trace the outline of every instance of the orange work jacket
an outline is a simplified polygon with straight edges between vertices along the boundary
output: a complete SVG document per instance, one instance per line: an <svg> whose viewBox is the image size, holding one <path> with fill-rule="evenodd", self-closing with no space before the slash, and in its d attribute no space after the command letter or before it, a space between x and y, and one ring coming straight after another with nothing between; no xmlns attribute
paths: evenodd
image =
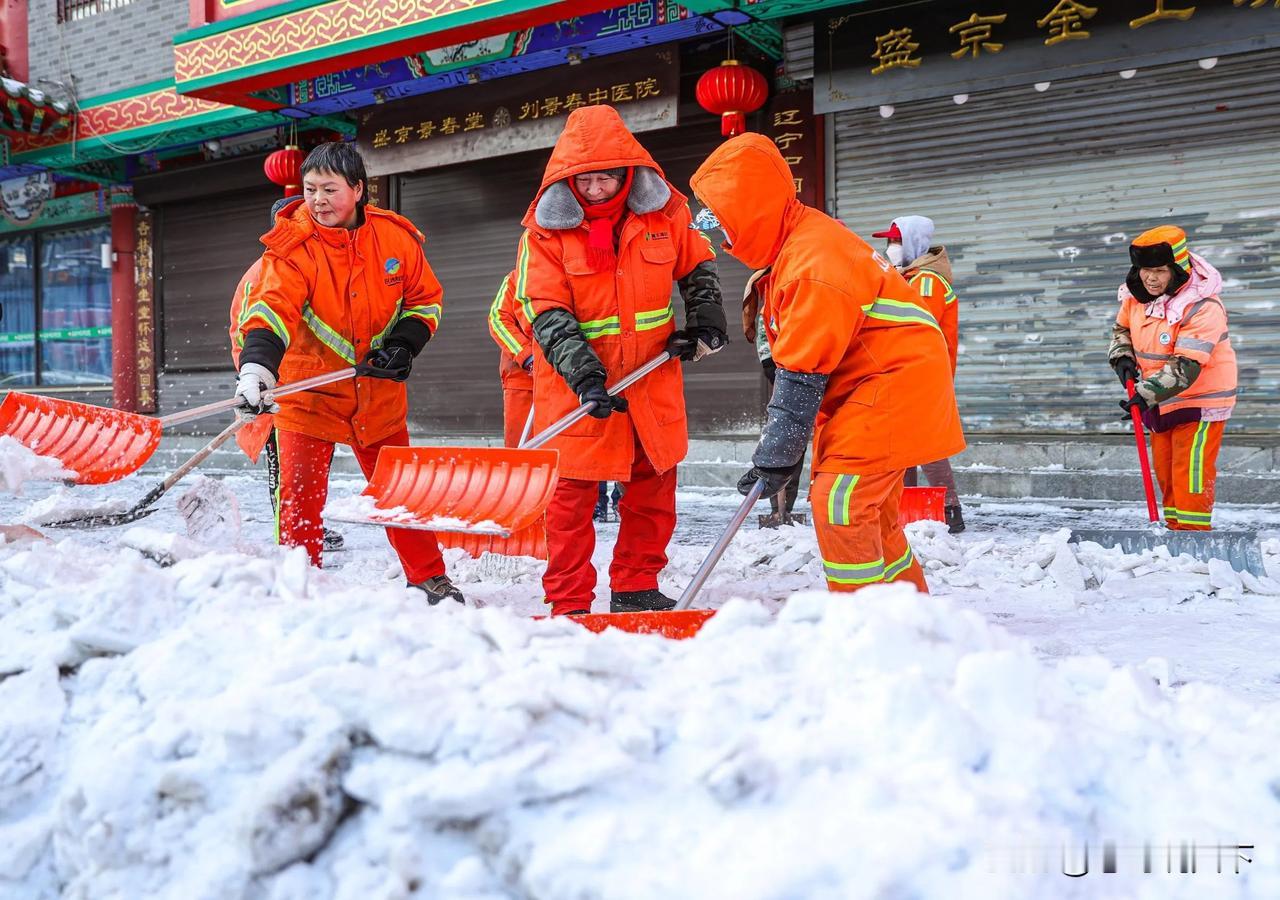
<svg viewBox="0 0 1280 900"><path fill-rule="evenodd" d="M662 352L675 327L672 284L715 255L709 243L692 225L687 199L666 181L659 166L626 128L615 110L607 106L588 106L572 111L554 148L540 188L522 223L526 229L517 250L516 293L527 322L554 308L571 312L606 369L609 385ZM680 362L667 363L626 391L631 410L602 419L586 416L547 445L560 450L560 473L565 478L586 480L629 480L634 459L636 436L655 471L666 472L685 457L689 444ZM556 230L544 228L536 222L537 200L550 186L575 174L624 166L650 168L663 178L670 195L660 209L637 214L629 208L619 230L616 270L593 273L587 259L588 226ZM579 406L578 398L537 347L534 366L535 433Z"/></svg>
<svg viewBox="0 0 1280 900"><path fill-rule="evenodd" d="M405 217L369 205L364 208L364 223L352 230L316 224L302 201L280 210L274 228L264 236L260 278L245 298L238 329L240 339L255 328L270 328L287 346L279 376L283 384L359 363L370 350L378 347L402 317L418 318L434 334L442 313L442 289L422 251L423 236ZM404 427L408 413L405 383L367 377L344 381L307 392L280 398L276 426L324 440L359 446L372 445Z"/></svg>
<svg viewBox="0 0 1280 900"><path fill-rule="evenodd" d="M503 280L490 306L488 317L489 332L500 349L499 373L504 390L533 390L532 375L523 367L533 353L533 343L531 339L531 327L519 309L515 289L515 272L513 269Z"/></svg>
<svg viewBox="0 0 1280 900"><path fill-rule="evenodd" d="M813 471L846 474L878 474L942 459L961 451L965 445L954 395L946 345L940 326L901 274L859 237L832 218L797 201L792 174L774 143L760 134L745 134L726 141L700 166L690 182L698 198L714 212L732 241L723 248L753 270L771 266L763 288L763 317L776 365L795 372L828 375L828 382L815 424Z"/></svg>

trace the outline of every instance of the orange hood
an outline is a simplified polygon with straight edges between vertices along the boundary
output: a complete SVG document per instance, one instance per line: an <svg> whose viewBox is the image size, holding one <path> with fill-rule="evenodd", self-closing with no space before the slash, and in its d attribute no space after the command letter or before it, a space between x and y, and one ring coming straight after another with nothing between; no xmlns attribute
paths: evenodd
<svg viewBox="0 0 1280 900"><path fill-rule="evenodd" d="M666 180L661 168L628 129L615 109L604 104L577 108L568 115L564 128L553 149L539 189L522 222L525 227L537 227L536 210L538 202L546 191L554 185L577 174L619 167L640 167L653 170L662 181ZM666 183L673 196L683 197Z"/></svg>
<svg viewBox="0 0 1280 900"><path fill-rule="evenodd" d="M712 210L733 242L722 248L753 270L772 265L803 206L797 198L793 175L773 141L759 134L747 133L726 141L705 160L691 178L691 186L699 202Z"/></svg>

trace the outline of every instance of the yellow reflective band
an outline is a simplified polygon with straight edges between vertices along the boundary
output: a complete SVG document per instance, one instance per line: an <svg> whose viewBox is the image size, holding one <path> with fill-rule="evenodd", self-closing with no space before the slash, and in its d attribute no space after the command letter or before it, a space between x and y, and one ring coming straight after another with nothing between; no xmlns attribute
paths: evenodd
<svg viewBox="0 0 1280 900"><path fill-rule="evenodd" d="M579 322L580 329L587 340L607 335L621 334L621 325L619 317L615 316L603 319Z"/></svg>
<svg viewBox="0 0 1280 900"><path fill-rule="evenodd" d="M828 496L828 520L830 524L846 526L850 524L850 504L853 491L861 476L844 474L837 476Z"/></svg>
<svg viewBox="0 0 1280 900"><path fill-rule="evenodd" d="M443 307L439 304L426 304L428 305L406 307L400 315L401 318L418 318L434 328L438 326Z"/></svg>
<svg viewBox="0 0 1280 900"><path fill-rule="evenodd" d="M942 332L935 318L927 311L913 303L885 298L877 298L873 303L862 306L862 310L868 317L896 324L923 324Z"/></svg>
<svg viewBox="0 0 1280 900"><path fill-rule="evenodd" d="M253 285L251 282L246 282L242 302L242 307L237 322L238 327L242 326L247 319L249 314L249 299Z"/></svg>
<svg viewBox="0 0 1280 900"><path fill-rule="evenodd" d="M376 335L372 339L370 343L372 349L379 349L383 344L386 337L400 319L400 313L401 303L403 298L397 299L395 310L384 328Z"/></svg>
<svg viewBox="0 0 1280 900"><path fill-rule="evenodd" d="M923 274L918 276L913 282L922 297L927 298L932 297L933 287L933 278Z"/></svg>
<svg viewBox="0 0 1280 900"><path fill-rule="evenodd" d="M499 315L502 299L506 290L506 280L504 279L491 305L489 313L489 321L491 330L501 345L513 355L520 353L521 346L519 342L502 321Z"/></svg>
<svg viewBox="0 0 1280 900"><path fill-rule="evenodd" d="M885 568L884 579L887 582L891 582L910 567L914 558L909 545L906 552L896 561Z"/></svg>
<svg viewBox="0 0 1280 900"><path fill-rule="evenodd" d="M1190 455L1189 490L1191 494L1199 494L1204 492L1204 451L1207 440L1207 435L1210 423L1206 421L1201 421L1198 426L1192 443Z"/></svg>
<svg viewBox="0 0 1280 900"><path fill-rule="evenodd" d="M515 288L517 298L527 320L532 326L535 316L531 301L527 294L527 273L529 257L528 243L530 234L526 231L520 240L517 262L517 278Z"/></svg>
<svg viewBox="0 0 1280 900"><path fill-rule="evenodd" d="M835 563L823 560L824 573L828 580L834 583L859 585L883 580L885 573L884 562L881 558L872 562L859 564Z"/></svg>
<svg viewBox="0 0 1280 900"><path fill-rule="evenodd" d="M262 301L258 301L249 308L244 317L245 322L255 317L261 318L267 325L283 342L287 349L290 343L290 336L282 321L275 311Z"/></svg>
<svg viewBox="0 0 1280 900"><path fill-rule="evenodd" d="M345 361L354 366L356 362L354 345L317 316L308 304L302 309L302 319L315 336L326 346Z"/></svg>
<svg viewBox="0 0 1280 900"><path fill-rule="evenodd" d="M674 309L670 301L664 309L640 313L636 314L636 331L647 331L664 325L674 319Z"/></svg>

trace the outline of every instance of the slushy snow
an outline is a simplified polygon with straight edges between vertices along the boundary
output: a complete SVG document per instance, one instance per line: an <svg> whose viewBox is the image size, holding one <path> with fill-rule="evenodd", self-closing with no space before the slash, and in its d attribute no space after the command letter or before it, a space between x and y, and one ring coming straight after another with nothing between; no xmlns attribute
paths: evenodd
<svg viewBox="0 0 1280 900"><path fill-rule="evenodd" d="M537 560L445 553L454 581L488 608L429 607L408 587L378 530L345 527L348 548L320 572L299 551L271 547L265 489L245 477L228 479L244 514L239 547L184 536L173 497L144 525L94 532L65 532L0 546L0 898L715 898L1280 897L1280 666L1275 655L1280 586L1158 551L1139 556L1067 542L1060 508L970 507L971 532L955 538L934 522L908 529L936 594L924 597L899 584L839 597L819 591L821 565L811 528L742 531L699 599L721 610L691 641L585 630L570 622L532 618L543 611ZM670 594L688 581L738 497L713 491L680 493L684 529L661 583ZM1153 843L1158 873L1142 875L1140 855L1122 855L1120 875L1100 875L1102 842ZM1198 841L1198 875L1166 874L1164 853ZM1088 841L1093 870L1080 880L1062 875L1063 847L1077 859ZM1275 532L1274 516L1246 509L1232 516ZM614 527L603 525L596 558L603 571ZM1213 846L1253 845L1227 857L1220 876ZM1268 536L1263 553L1275 575L1280 542ZM0 512L14 519L27 501L4 500ZM1028 854L1048 860L1047 872L1025 871ZM139 492L126 481L107 493Z"/></svg>

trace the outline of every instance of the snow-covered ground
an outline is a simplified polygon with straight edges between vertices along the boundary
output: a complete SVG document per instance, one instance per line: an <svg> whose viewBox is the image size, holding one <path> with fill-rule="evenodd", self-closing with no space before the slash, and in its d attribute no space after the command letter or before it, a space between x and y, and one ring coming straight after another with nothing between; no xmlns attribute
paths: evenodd
<svg viewBox="0 0 1280 900"><path fill-rule="evenodd" d="M455 582L485 608L429 607L404 582L380 531L342 525L348 549L328 555L323 573L273 545L264 483L238 474L177 487L154 515L122 528L91 531L6 529L0 551L0 898L719 898L1280 897L1280 586L1188 561L1067 545L1068 527L1140 524L1142 509L1075 509L1044 501L971 504L969 532L954 538L933 522L909 528L935 593L924 598L899 585L842 597L823 594L812 529L743 530L700 599L722 609L693 641L586 631L568 622L543 620L537 561L446 552ZM102 489L27 483L23 496L0 496L0 523L46 523L77 509L119 512L155 482L146 474ZM677 594L739 499L710 489L679 494L681 521L662 587ZM1259 527L1271 576L1280 575L1280 512L1226 508L1218 524ZM600 524L597 562L604 573L616 525ZM1118 842L1117 874L1102 874L1105 842ZM1182 843L1195 846L1196 874L1180 873ZM1068 879L1061 866L1078 871L1087 840L1089 874ZM334 480L334 496L356 493L357 481ZM177 510L196 508L194 536ZM1143 842L1150 844L1152 874L1143 874Z"/></svg>

